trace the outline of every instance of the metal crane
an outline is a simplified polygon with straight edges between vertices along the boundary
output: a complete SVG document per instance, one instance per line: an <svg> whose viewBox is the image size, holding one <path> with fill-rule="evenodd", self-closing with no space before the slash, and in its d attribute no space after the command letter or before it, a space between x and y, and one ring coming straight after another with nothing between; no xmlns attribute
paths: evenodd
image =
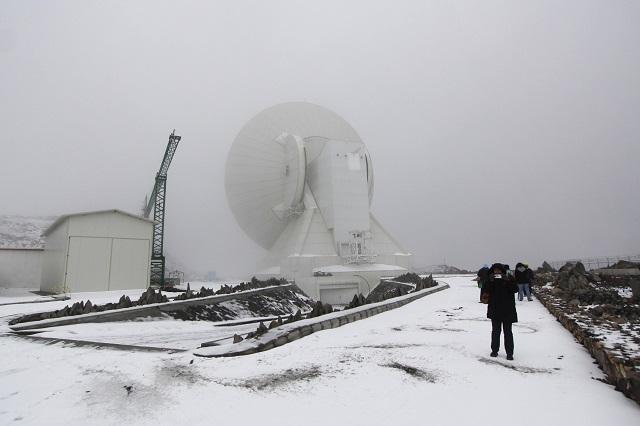
<svg viewBox="0 0 640 426"><path fill-rule="evenodd" d="M154 213L154 224L153 241L150 270L150 285L162 287L164 283L165 273L165 258L163 252L164 226L167 173L177 147L182 137L175 134L175 128L170 136L160 168L156 175L154 187L143 212L144 218L149 218L152 209Z"/></svg>

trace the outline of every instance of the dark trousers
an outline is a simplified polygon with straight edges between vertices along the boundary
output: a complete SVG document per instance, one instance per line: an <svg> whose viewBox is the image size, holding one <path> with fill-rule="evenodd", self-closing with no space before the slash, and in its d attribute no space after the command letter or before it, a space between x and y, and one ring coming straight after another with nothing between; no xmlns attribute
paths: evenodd
<svg viewBox="0 0 640 426"><path fill-rule="evenodd" d="M501 328L504 333L505 344L505 348L507 355L513 355L514 347L514 343L512 329L512 323L500 320L492 319L492 329L491 346L492 352L498 352L500 347L500 340Z"/></svg>

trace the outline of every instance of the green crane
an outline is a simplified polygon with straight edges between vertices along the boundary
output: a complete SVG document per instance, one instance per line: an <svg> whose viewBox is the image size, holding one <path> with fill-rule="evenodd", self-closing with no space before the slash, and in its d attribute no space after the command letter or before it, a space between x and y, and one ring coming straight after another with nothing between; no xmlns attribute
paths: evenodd
<svg viewBox="0 0 640 426"><path fill-rule="evenodd" d="M149 218L152 209L154 213L154 226L151 261L150 268L150 286L162 287L164 283L165 273L165 258L163 252L164 229L166 190L167 173L177 147L182 137L175 134L175 129L170 136L160 168L156 175L154 187L143 212L144 218Z"/></svg>

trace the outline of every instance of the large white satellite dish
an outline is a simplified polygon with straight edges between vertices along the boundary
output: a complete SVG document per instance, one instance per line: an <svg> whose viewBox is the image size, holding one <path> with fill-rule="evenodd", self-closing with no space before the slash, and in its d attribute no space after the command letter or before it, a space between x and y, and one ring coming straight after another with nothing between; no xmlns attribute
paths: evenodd
<svg viewBox="0 0 640 426"><path fill-rule="evenodd" d="M296 210L302 201L307 175L307 157L313 154L306 152L305 140L313 141L314 137L363 143L357 133L348 123L335 113L317 105L303 102L293 102L276 105L260 112L243 127L233 142L226 165L225 182L226 193L232 211L239 224L246 234L263 247L267 249L271 248L288 223L288 219ZM366 153L368 169L370 196L372 192L373 178L370 158Z"/></svg>
<svg viewBox="0 0 640 426"><path fill-rule="evenodd" d="M355 294L366 294L377 285L379 277L407 271L410 256L370 213L374 179L371 159L365 145L352 127L338 115L320 106L302 102L279 104L261 112L242 128L232 145L226 165L225 186L230 207L238 223L248 236L268 251L265 258L259 265L256 277L282 277L295 281L310 297L330 303L347 304Z"/></svg>

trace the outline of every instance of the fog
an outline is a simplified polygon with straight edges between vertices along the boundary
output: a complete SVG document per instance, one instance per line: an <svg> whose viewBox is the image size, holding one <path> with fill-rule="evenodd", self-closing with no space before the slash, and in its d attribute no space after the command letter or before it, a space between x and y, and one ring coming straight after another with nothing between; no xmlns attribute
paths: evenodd
<svg viewBox="0 0 640 426"><path fill-rule="evenodd" d="M228 207L224 189L224 164L234 136L251 117L271 105L290 101L310 101L339 113L357 130L372 155L376 184L372 212L413 256L414 266L444 263L475 269L485 262L526 260L534 266L547 259L640 253L640 48L640 3L631 1L428 1L348 2L256 1L180 2L134 1L3 1L0 5L0 214L47 215L113 208L139 213L145 194L149 194L172 128L183 137L169 172L167 190L166 251L189 271L217 270L219 277L247 276L263 252L237 225Z"/></svg>

